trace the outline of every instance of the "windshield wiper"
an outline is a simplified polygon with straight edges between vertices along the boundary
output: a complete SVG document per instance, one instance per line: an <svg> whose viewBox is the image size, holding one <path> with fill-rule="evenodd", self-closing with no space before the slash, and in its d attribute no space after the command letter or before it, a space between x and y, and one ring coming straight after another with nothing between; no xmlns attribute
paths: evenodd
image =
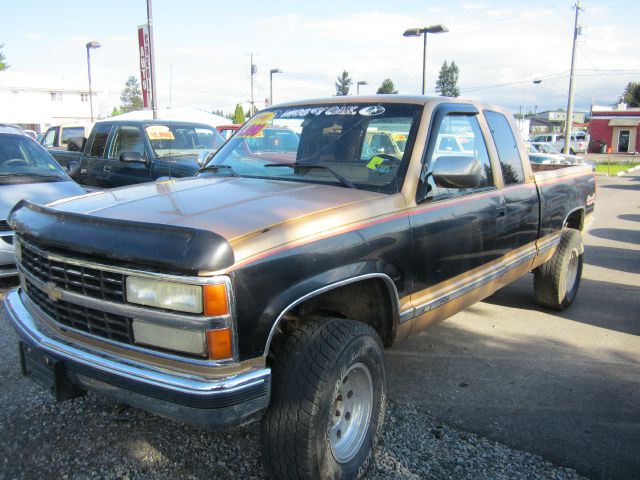
<svg viewBox="0 0 640 480"><path fill-rule="evenodd" d="M203 167L198 170L198 173L209 170L213 170L218 171L221 169L224 169L228 171L231 176L235 177L239 177L240 175L236 172L234 171L232 167L228 165L224 165L220 164L221 165L208 165Z"/></svg>
<svg viewBox="0 0 640 480"><path fill-rule="evenodd" d="M263 165L266 167L288 167L294 169L320 169L325 170L329 172L343 185L349 188L358 189L352 182L335 171L331 168L325 165L313 164L286 163L274 163Z"/></svg>

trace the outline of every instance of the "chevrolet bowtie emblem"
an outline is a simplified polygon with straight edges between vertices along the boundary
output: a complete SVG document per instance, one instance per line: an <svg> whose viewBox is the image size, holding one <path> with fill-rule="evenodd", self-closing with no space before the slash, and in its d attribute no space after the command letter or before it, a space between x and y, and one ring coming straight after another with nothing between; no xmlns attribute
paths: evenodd
<svg viewBox="0 0 640 480"><path fill-rule="evenodd" d="M54 283L48 283L46 284L45 284L43 289L50 299L55 302L61 299L62 299L63 293Z"/></svg>

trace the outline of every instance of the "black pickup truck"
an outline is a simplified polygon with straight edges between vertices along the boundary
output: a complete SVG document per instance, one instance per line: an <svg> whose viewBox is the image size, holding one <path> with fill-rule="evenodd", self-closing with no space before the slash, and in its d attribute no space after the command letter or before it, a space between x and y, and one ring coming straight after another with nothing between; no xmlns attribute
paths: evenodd
<svg viewBox="0 0 640 480"><path fill-rule="evenodd" d="M68 150L48 149L61 166L65 167L72 178L83 185L101 188L112 188L151 181L161 177L184 177L194 175L206 160L224 143L224 139L215 128L202 124L182 122L149 121L104 120L96 123L87 139L79 138L70 138ZM78 140L82 143L76 146Z"/></svg>
<svg viewBox="0 0 640 480"><path fill-rule="evenodd" d="M540 172L533 170L511 115L500 107L459 99L375 95L370 97L334 98L274 106L257 114L227 141L195 178L163 181L102 192L43 206L23 201L10 213L22 286L4 300L8 318L19 334L23 374L46 386L60 400L90 391L207 429L261 420L264 469L274 478L360 478L369 467L384 418L387 387L383 349L479 301L523 275L533 271L535 297L542 306L564 310L577 298L583 263L582 231L594 215L595 181L591 167L550 165ZM299 137L295 151L283 151L266 141L266 128L292 129Z"/></svg>

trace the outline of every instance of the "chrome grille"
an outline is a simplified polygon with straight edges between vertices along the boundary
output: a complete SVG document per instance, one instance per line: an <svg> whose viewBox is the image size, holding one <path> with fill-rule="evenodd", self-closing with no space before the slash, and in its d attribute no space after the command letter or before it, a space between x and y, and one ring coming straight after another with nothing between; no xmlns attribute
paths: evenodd
<svg viewBox="0 0 640 480"><path fill-rule="evenodd" d="M39 289L29 280L25 278L26 290L29 298L45 313L59 324L92 334L100 337L124 343L134 344L132 328L132 319L124 316L100 311L60 300L54 301L44 292Z"/></svg>
<svg viewBox="0 0 640 480"><path fill-rule="evenodd" d="M45 283L52 283L63 290L81 294L93 298L120 303L125 303L125 278L123 274L100 270L63 261L55 260L48 258L44 250L20 239L22 256L21 265L30 274Z"/></svg>

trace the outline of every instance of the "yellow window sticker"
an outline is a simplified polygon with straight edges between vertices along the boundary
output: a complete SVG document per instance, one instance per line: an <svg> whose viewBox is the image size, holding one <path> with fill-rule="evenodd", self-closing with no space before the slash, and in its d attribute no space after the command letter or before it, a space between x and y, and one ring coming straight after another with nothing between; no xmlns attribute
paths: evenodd
<svg viewBox="0 0 640 480"><path fill-rule="evenodd" d="M380 174L387 173L391 170L388 159L378 156L373 156L367 165L367 169L368 168L375 171Z"/></svg>
<svg viewBox="0 0 640 480"><path fill-rule="evenodd" d="M171 130L167 126L161 125L154 125L146 127L146 131L148 136L150 140L174 140L175 138Z"/></svg>
<svg viewBox="0 0 640 480"><path fill-rule="evenodd" d="M269 124L276 114L273 112L264 112L256 115L248 122L237 132L235 136L241 138L254 138L263 136L262 130Z"/></svg>

